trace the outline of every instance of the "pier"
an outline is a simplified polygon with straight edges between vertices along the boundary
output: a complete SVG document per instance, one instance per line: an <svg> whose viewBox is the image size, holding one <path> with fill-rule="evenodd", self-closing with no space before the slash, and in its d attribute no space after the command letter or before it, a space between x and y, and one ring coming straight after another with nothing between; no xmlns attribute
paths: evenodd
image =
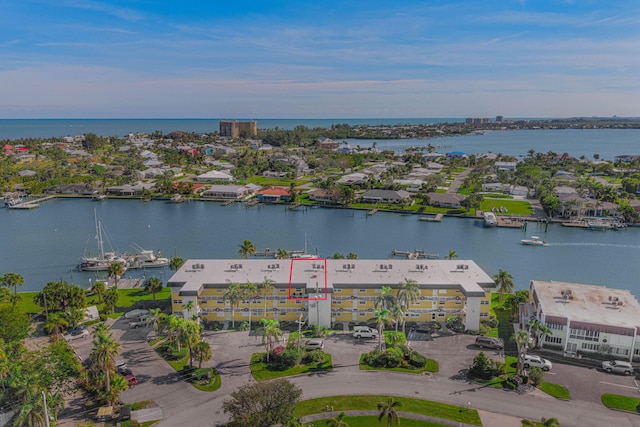
<svg viewBox="0 0 640 427"><path fill-rule="evenodd" d="M419 218L420 221L433 222L441 222L444 216L444 214L440 213L434 216L433 215L421 216Z"/></svg>
<svg viewBox="0 0 640 427"><path fill-rule="evenodd" d="M6 207L9 209L31 209L39 207L40 203L54 198L57 196L50 195L50 196L35 197L26 199L11 199L5 202Z"/></svg>
<svg viewBox="0 0 640 427"><path fill-rule="evenodd" d="M439 259L439 254L432 254L426 253L422 250L408 251L397 250L395 248L392 252L392 257L399 257L409 259Z"/></svg>

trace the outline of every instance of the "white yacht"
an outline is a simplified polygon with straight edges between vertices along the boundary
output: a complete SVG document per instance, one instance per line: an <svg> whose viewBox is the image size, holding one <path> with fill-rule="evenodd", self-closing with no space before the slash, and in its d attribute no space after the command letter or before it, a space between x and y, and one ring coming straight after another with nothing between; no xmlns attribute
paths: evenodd
<svg viewBox="0 0 640 427"><path fill-rule="evenodd" d="M531 238L529 239L522 239L521 242L524 245L540 246L544 246L547 244L537 236L531 236Z"/></svg>
<svg viewBox="0 0 640 427"><path fill-rule="evenodd" d="M484 215L484 226L487 227L495 227L499 224L498 223L496 215L492 212L485 212Z"/></svg>

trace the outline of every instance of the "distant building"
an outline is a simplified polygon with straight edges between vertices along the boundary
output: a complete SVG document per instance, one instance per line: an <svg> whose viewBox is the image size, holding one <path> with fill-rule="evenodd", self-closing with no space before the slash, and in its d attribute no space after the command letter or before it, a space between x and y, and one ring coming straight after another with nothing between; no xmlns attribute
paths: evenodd
<svg viewBox="0 0 640 427"><path fill-rule="evenodd" d="M220 136L227 137L238 138L241 134L245 134L249 136L257 136L257 121L243 121L243 122L236 120L220 120Z"/></svg>
<svg viewBox="0 0 640 427"><path fill-rule="evenodd" d="M504 118L502 115L497 115L495 119L496 123L502 123Z"/></svg>

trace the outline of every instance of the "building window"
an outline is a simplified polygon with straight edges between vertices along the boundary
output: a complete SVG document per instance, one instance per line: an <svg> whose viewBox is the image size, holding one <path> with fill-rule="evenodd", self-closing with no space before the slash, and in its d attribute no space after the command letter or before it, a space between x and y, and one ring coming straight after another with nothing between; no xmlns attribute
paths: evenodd
<svg viewBox="0 0 640 427"><path fill-rule="evenodd" d="M562 339L561 337L545 336L545 342L555 344L560 344L562 343Z"/></svg>
<svg viewBox="0 0 640 427"><path fill-rule="evenodd" d="M342 293L342 289L336 289L338 288L334 289L334 292L337 293Z"/></svg>
<svg viewBox="0 0 640 427"><path fill-rule="evenodd" d="M361 305L365 305L366 303L366 301L360 300L359 303Z"/></svg>
<svg viewBox="0 0 640 427"><path fill-rule="evenodd" d="M588 341L599 341L599 331L584 330L571 328L570 331L570 338L574 339L578 339Z"/></svg>
<svg viewBox="0 0 640 427"><path fill-rule="evenodd" d="M359 292L362 293L366 293L366 289L359 289Z"/></svg>
<svg viewBox="0 0 640 427"><path fill-rule="evenodd" d="M176 304L181 304L184 302L181 300L173 300L173 303Z"/></svg>
<svg viewBox="0 0 640 427"><path fill-rule="evenodd" d="M545 325L552 330L557 330L562 331L564 327L564 325L553 323L549 323Z"/></svg>
<svg viewBox="0 0 640 427"><path fill-rule="evenodd" d="M481 305L489 305L490 301L486 300L481 300Z"/></svg>

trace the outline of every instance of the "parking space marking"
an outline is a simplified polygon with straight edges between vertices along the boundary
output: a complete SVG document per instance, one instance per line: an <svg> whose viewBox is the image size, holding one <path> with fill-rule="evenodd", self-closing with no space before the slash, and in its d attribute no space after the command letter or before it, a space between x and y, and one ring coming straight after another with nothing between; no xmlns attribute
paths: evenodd
<svg viewBox="0 0 640 427"><path fill-rule="evenodd" d="M606 382L602 381L599 382L602 384L611 385L620 387L627 388L635 390L639 390L638 389L637 387L629 386L613 383Z"/></svg>

